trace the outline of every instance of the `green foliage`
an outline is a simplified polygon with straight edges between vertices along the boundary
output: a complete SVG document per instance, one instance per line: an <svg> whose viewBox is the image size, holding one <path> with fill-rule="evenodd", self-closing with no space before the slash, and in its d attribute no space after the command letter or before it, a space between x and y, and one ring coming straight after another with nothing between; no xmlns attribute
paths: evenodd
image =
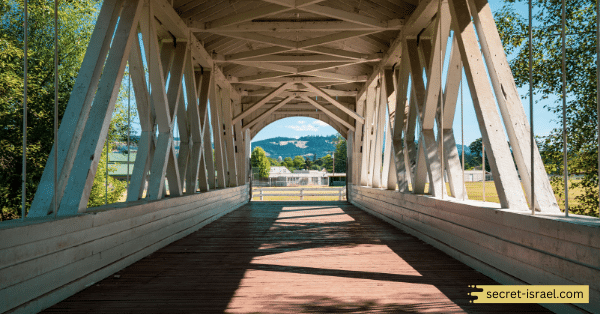
<svg viewBox="0 0 600 314"><path fill-rule="evenodd" d="M281 165L286 167L288 170L293 171L295 169L294 164L294 163L291 157L286 157L281 164Z"/></svg>
<svg viewBox="0 0 600 314"><path fill-rule="evenodd" d="M265 153L265 152L261 147L257 147L252 151L251 156L251 163L252 167L257 168L259 168L259 176L262 178L268 178L270 170L271 164Z"/></svg>
<svg viewBox="0 0 600 314"><path fill-rule="evenodd" d="M0 169L0 211L2 219L17 218L20 211L21 171L23 104L22 105L24 56L23 49L23 2L10 0L0 3ZM53 143L54 77L53 0L29 0L28 5L29 18L28 53L28 99L27 156L26 201L28 207L32 200ZM91 35L100 0L83 0L81 1L61 1L59 9L59 105L59 121L63 114Z"/></svg>
<svg viewBox="0 0 600 314"><path fill-rule="evenodd" d="M104 205L106 201L108 204L117 202L126 190L126 182L118 180L108 175L108 191L106 188L106 172L107 168L106 157L107 151L105 145L104 147L100 159L92 188L88 202L88 207L94 207ZM108 171L116 171L116 167L108 165ZM109 149L112 149L113 145L109 145Z"/></svg>
<svg viewBox="0 0 600 314"><path fill-rule="evenodd" d="M267 157L269 161L271 167L272 166L281 166L281 165L277 160L270 157Z"/></svg>
<svg viewBox="0 0 600 314"><path fill-rule="evenodd" d="M568 136L568 167L569 173L583 174L583 179L572 184L574 188L582 188L584 192L576 197L578 204L570 209L575 213L598 216L598 160L596 96L596 22L595 1L589 0L567 1L566 14L566 33L571 34L566 37L566 64L567 118L566 129ZM544 102L544 107L556 115L557 128L541 141L540 150L548 172L552 175L561 175L563 170L562 151L563 147L562 134L562 86L561 78L562 74L561 36L555 36L561 32L561 3L556 1L534 1L534 8L536 25L533 30L533 87L538 104L552 97L556 98L555 102ZM500 35L508 55L512 57L510 63L518 87L529 87L527 17L521 15L507 3L495 16ZM562 179L553 179L554 192L561 193Z"/></svg>
<svg viewBox="0 0 600 314"><path fill-rule="evenodd" d="M480 167L482 163L482 138L478 138L469 145L470 155L467 163L467 154L465 154L465 163L466 168L473 168L478 166ZM485 167L487 172L491 171L490 164L487 157L487 153L486 152L485 163Z"/></svg>
<svg viewBox="0 0 600 314"><path fill-rule="evenodd" d="M346 141L342 136L338 134L337 141L336 140L335 162L335 172L340 173L346 173L347 169L347 145Z"/></svg>
<svg viewBox="0 0 600 314"><path fill-rule="evenodd" d="M293 167L297 169L304 169L305 167L305 161L304 157L300 156L295 156L293 160Z"/></svg>
<svg viewBox="0 0 600 314"><path fill-rule="evenodd" d="M333 172L333 160L331 156L331 155L328 154L321 158L322 162L322 163L321 167L326 169L327 172Z"/></svg>

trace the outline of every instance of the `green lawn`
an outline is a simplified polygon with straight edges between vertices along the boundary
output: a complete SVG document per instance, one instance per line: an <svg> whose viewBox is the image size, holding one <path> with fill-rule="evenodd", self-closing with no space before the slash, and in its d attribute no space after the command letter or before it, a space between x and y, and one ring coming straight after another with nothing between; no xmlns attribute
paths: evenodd
<svg viewBox="0 0 600 314"><path fill-rule="evenodd" d="M465 182L468 198L471 200L483 201L483 186L482 182ZM487 181L485 184L485 201L490 202L499 203L498 195L493 181ZM305 196L303 200L314 201L335 201L339 200L339 196ZM264 196L263 201L279 201L300 200L300 197L288 196ZM578 203L575 199L575 197L582 194L583 190L580 188L575 189L571 188L569 191L569 202L570 206L577 205ZM332 189L336 189L338 187L323 187L315 186L309 188L318 188L323 191L315 191L309 193L316 193L321 194L332 193ZM258 188L253 188L253 200L256 201L260 200ZM289 191L265 191L265 193L274 194L279 194L292 193ZM557 197L557 200L560 208L564 210L564 199ZM428 192L428 183L425 187L425 192ZM449 186L447 183L447 187L449 190Z"/></svg>
<svg viewBox="0 0 600 314"><path fill-rule="evenodd" d="M470 200L476 200L483 201L483 186L482 182L465 182L465 186L467 190L467 195ZM485 184L485 201L490 202L499 203L498 195L493 181L486 181ZM583 189L579 188L575 189L570 187L569 192L569 205L572 206L579 204L575 198L583 193ZM557 201L561 210L564 210L564 198L560 198L557 196ZM426 184L425 191L428 192L428 184ZM576 180L570 180L570 185ZM447 187L449 190L449 186L447 183Z"/></svg>

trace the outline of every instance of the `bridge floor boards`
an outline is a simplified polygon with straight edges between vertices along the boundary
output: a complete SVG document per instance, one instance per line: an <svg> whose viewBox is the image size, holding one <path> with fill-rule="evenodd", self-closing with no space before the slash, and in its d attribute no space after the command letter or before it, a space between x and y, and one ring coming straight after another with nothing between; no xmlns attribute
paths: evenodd
<svg viewBox="0 0 600 314"><path fill-rule="evenodd" d="M251 202L194 233L161 249L126 268L46 310L47 313L300 313L466 313L547 312L542 306L527 304L469 304L468 285L496 284L493 280L450 257L446 254L345 202Z"/></svg>

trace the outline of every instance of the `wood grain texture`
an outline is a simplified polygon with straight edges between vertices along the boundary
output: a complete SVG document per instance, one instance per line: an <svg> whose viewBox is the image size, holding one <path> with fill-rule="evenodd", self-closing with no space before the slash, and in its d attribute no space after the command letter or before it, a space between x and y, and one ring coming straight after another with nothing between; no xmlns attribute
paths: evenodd
<svg viewBox="0 0 600 314"><path fill-rule="evenodd" d="M176 313L185 312L208 313L246 313L250 312L271 313L363 313L374 312L383 313L462 312L477 313L522 311L545 312L539 305L470 304L468 298L469 284L495 284L495 282L436 249L345 202L252 202L225 216L202 229L154 253L121 271L52 307L44 312L81 312Z"/></svg>

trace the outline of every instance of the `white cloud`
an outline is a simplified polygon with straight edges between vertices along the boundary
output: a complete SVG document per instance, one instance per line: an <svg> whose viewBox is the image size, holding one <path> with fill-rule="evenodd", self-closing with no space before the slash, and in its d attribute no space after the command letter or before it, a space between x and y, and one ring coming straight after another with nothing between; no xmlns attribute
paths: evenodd
<svg viewBox="0 0 600 314"><path fill-rule="evenodd" d="M292 129L296 131L311 131L316 132L320 129L318 127L314 127L316 126L309 124L305 124L307 125L289 125L285 127Z"/></svg>
<svg viewBox="0 0 600 314"><path fill-rule="evenodd" d="M304 124L307 122L305 121L301 120L296 123L300 124Z"/></svg>
<svg viewBox="0 0 600 314"><path fill-rule="evenodd" d="M328 126L328 124L322 121L318 120L317 120L312 123L312 124L320 126Z"/></svg>

